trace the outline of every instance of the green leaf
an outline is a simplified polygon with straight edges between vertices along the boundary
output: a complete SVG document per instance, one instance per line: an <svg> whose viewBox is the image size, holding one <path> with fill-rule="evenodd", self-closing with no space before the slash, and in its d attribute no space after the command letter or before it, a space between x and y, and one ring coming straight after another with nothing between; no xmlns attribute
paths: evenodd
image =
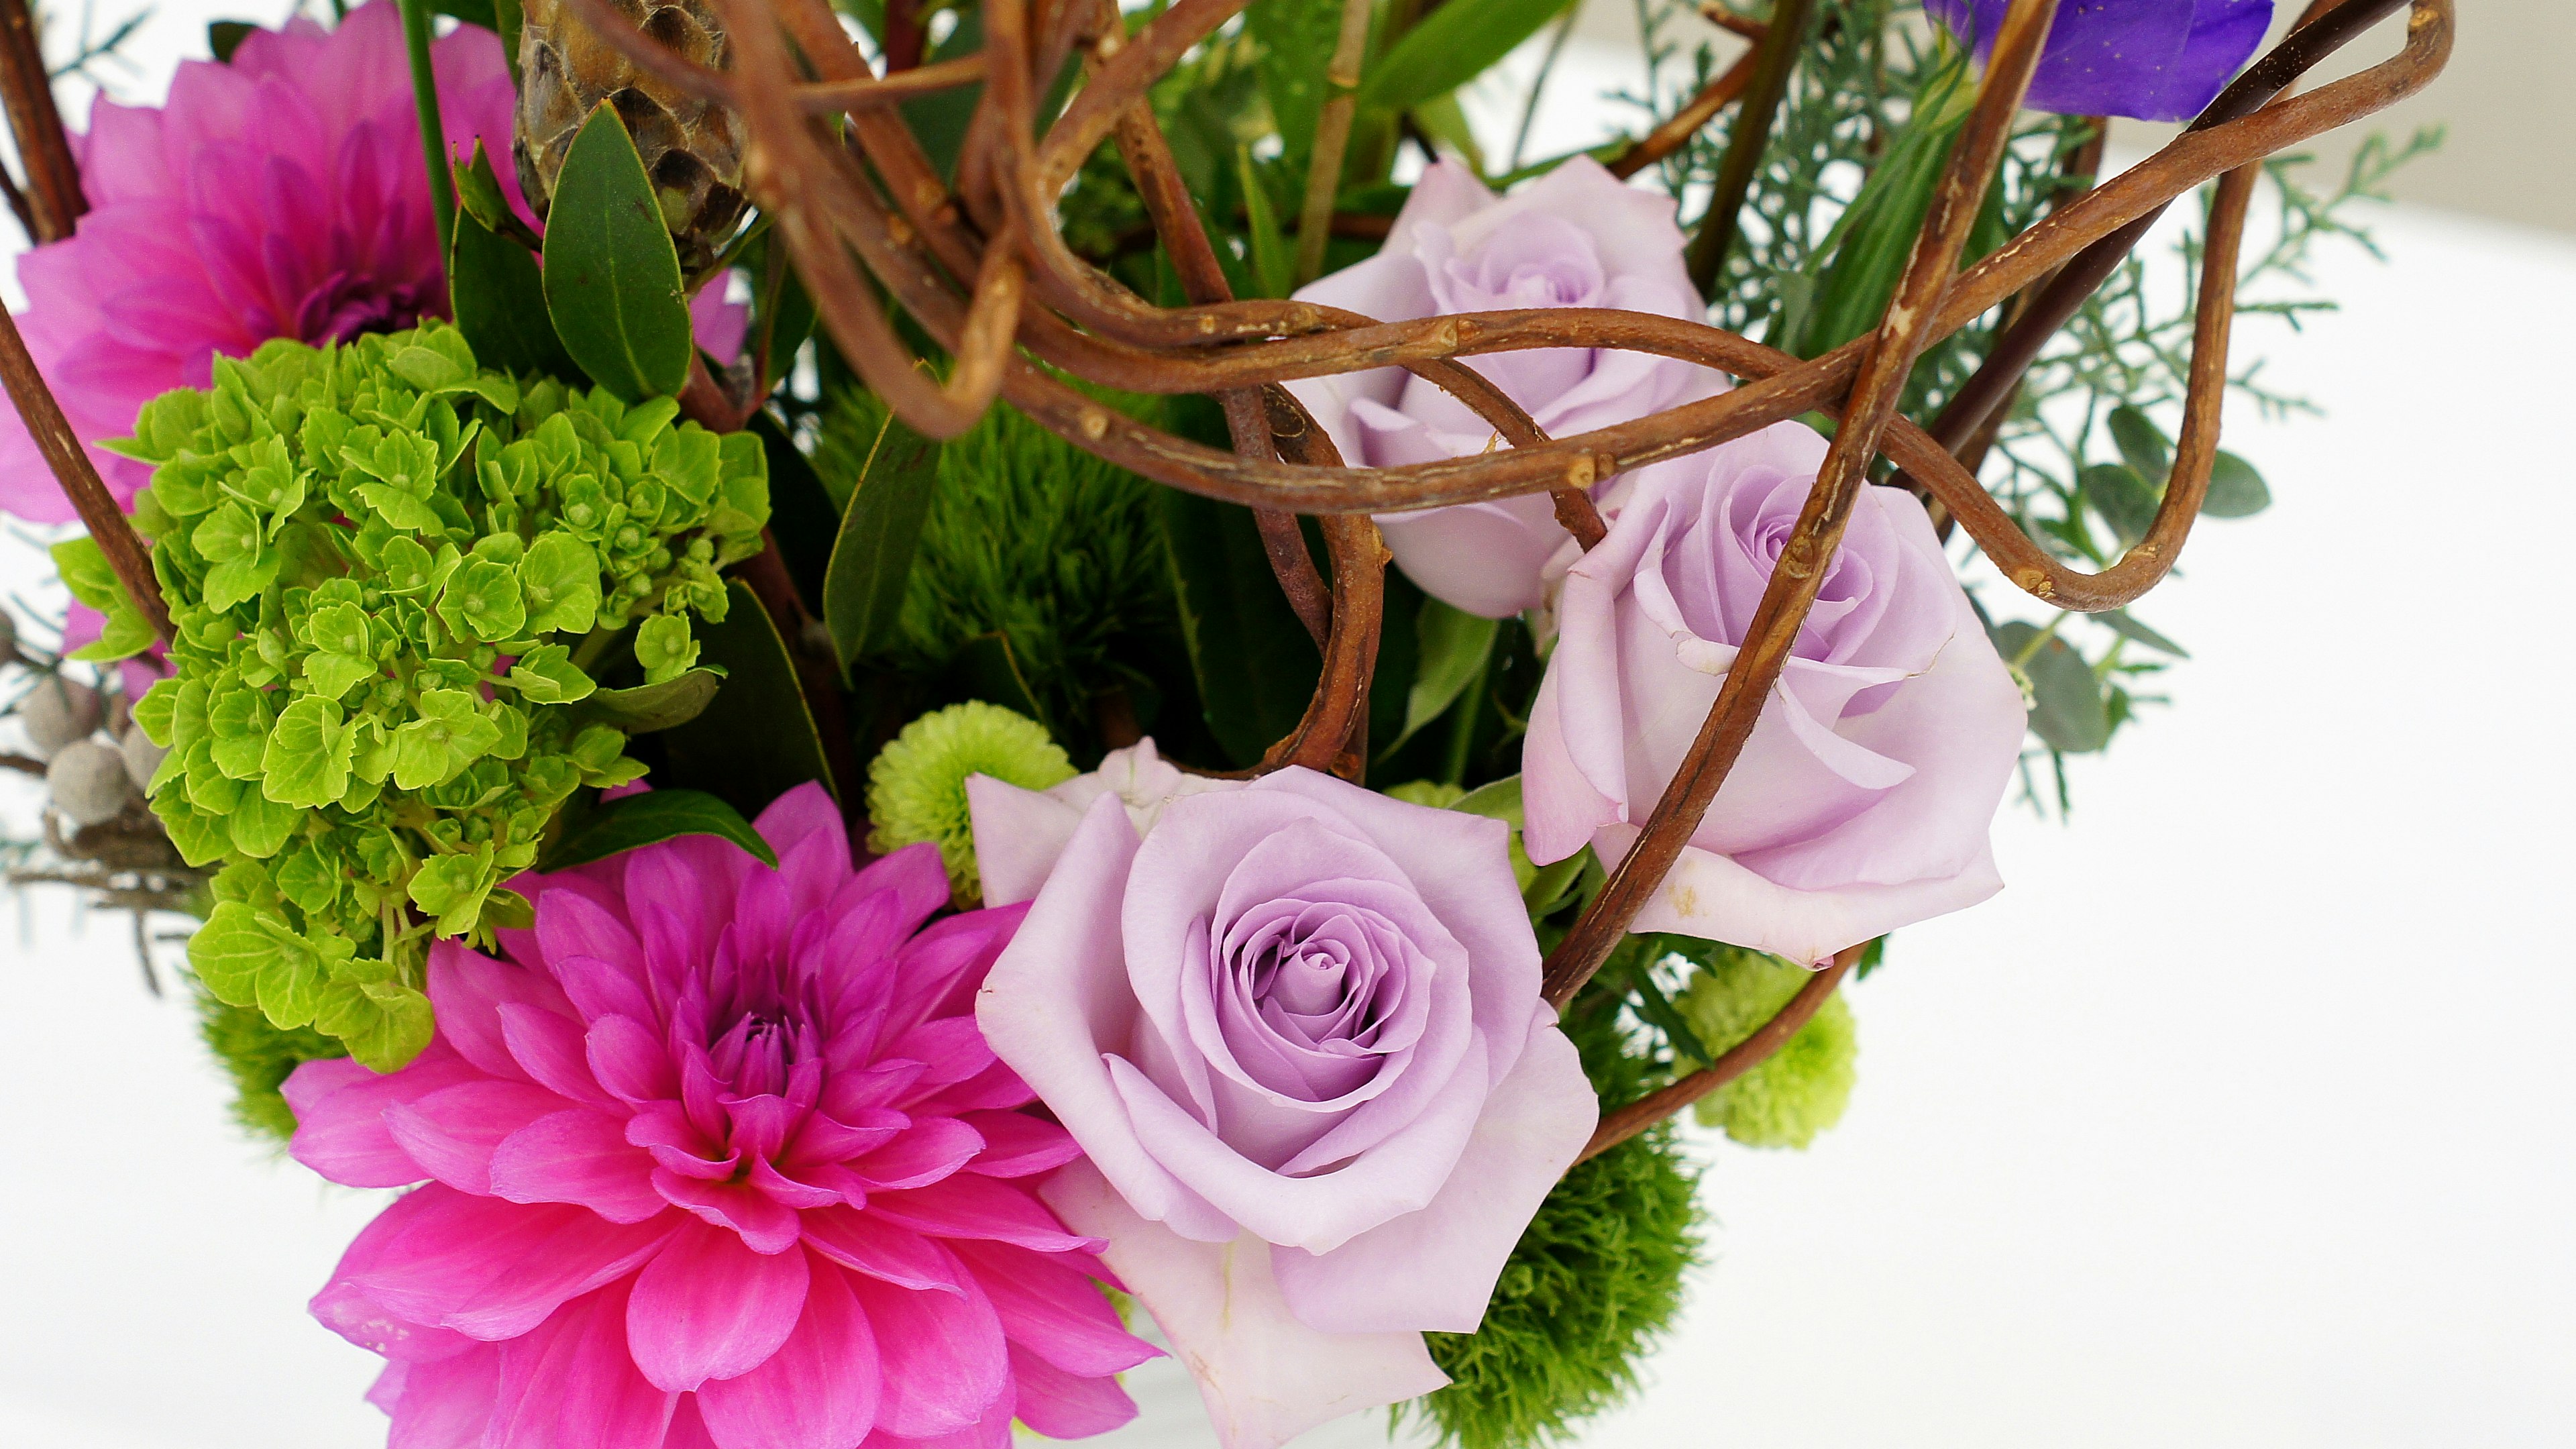
<svg viewBox="0 0 2576 1449"><path fill-rule="evenodd" d="M716 794L749 818L787 790L813 779L835 788L823 745L800 685L795 663L766 612L744 582L733 580L725 620L707 626L700 637L703 658L728 670L726 683L703 713L663 734L667 763L655 771L655 781Z"/></svg>
<svg viewBox="0 0 2576 1449"><path fill-rule="evenodd" d="M638 629L633 648L637 661L644 668L647 685L656 685L675 680L697 662L701 647L692 637L687 615L661 614L645 619Z"/></svg>
<svg viewBox="0 0 2576 1449"><path fill-rule="evenodd" d="M601 860L626 851L689 835L715 836L734 843L775 869L778 862L774 850L736 809L716 796L696 790L656 789L602 804L571 829L548 851L539 869L557 871Z"/></svg>
<svg viewBox="0 0 2576 1449"><path fill-rule="evenodd" d="M393 780L398 789L417 790L444 784L500 741L500 728L481 713L473 695L462 690L435 689L422 692L417 707L421 716L399 727L393 734Z"/></svg>
<svg viewBox="0 0 2576 1449"><path fill-rule="evenodd" d="M2111 410L2107 420L2114 443L2126 464L2159 491L2170 474L2172 462L2172 445L2162 430L2145 411L2133 405L2124 404Z"/></svg>
<svg viewBox="0 0 2576 1449"><path fill-rule="evenodd" d="M2051 637L2019 665L2033 692L2029 718L2030 730L2050 747L2065 753L2084 753L2100 749L2109 741L2111 722L2101 683L2090 664L2061 638ZM2004 623L1995 633L1998 649L2008 661L2021 659L2041 631L2024 621Z"/></svg>
<svg viewBox="0 0 2576 1449"><path fill-rule="evenodd" d="M1815 357L1879 327L1938 187L1950 149L1975 97L1974 83L1963 66L1938 70L1925 82L1912 114L1814 255L1830 258L1816 277L1812 298L1799 317L1785 311L1779 333L1796 356Z"/></svg>
<svg viewBox="0 0 2576 1449"><path fill-rule="evenodd" d="M2127 639L2179 658L2189 658L2188 652L2179 645L2131 616L2123 609L2116 609L2090 616Z"/></svg>
<svg viewBox="0 0 2576 1449"><path fill-rule="evenodd" d="M452 303L458 324L479 359L489 366L517 374L539 374L577 379L581 374L550 321L539 262L523 244L497 234L470 214L460 214L451 251L449 276Z"/></svg>
<svg viewBox="0 0 2576 1449"><path fill-rule="evenodd" d="M598 556L589 544L565 531L551 530L537 538L517 564L518 579L528 612L524 627L529 634L559 633L586 634L594 627L601 602Z"/></svg>
<svg viewBox="0 0 2576 1449"><path fill-rule="evenodd" d="M320 991L316 1028L340 1040L359 1064L379 1073L393 1072L417 1057L433 1037L433 1016L430 1002L419 990L396 981L345 981L334 981Z"/></svg>
<svg viewBox="0 0 2576 1449"><path fill-rule="evenodd" d="M2145 537L2160 505L2160 489L2126 463L2101 463L2084 468L2078 478L2085 497L2125 548Z"/></svg>
<svg viewBox="0 0 2576 1449"><path fill-rule="evenodd" d="M331 699L308 694L286 706L269 733L262 762L264 794L276 803L313 808L336 802L347 790L355 741L355 732L344 724L340 706Z"/></svg>
<svg viewBox="0 0 2576 1449"><path fill-rule="evenodd" d="M697 667L663 682L622 689L599 690L587 697L578 718L606 724L633 735L675 728L699 716L715 698L723 676L718 671Z"/></svg>
<svg viewBox="0 0 2576 1449"><path fill-rule="evenodd" d="M1279 588L1249 509L1168 489L1157 491L1168 561L1175 577L1184 635L1210 728L1235 765L1252 765L1276 741L1295 728L1306 707L1321 667L1319 653Z"/></svg>
<svg viewBox="0 0 2576 1449"><path fill-rule="evenodd" d="M525 12L521 0L492 0L493 20L492 27L499 36L503 54L515 93L521 84L519 61Z"/></svg>
<svg viewBox="0 0 2576 1449"><path fill-rule="evenodd" d="M842 663L895 646L900 609L917 544L937 482L941 445L912 431L888 413L843 514L824 575L822 613Z"/></svg>
<svg viewBox="0 0 2576 1449"><path fill-rule="evenodd" d="M1565 9L1567 0L1453 0L1427 16L1363 73L1358 100L1363 108L1401 112L1450 91L1487 70Z"/></svg>
<svg viewBox="0 0 2576 1449"><path fill-rule="evenodd" d="M108 663L142 653L155 642L152 631L93 539L82 535L55 545L49 550L58 574L75 598L102 614L106 622L98 639L67 656L85 662Z"/></svg>
<svg viewBox="0 0 2576 1449"><path fill-rule="evenodd" d="M264 922L252 906L238 901L219 901L203 926L189 938L188 951L191 970L216 998L237 1007L256 1004L260 978L280 968L293 936Z"/></svg>
<svg viewBox="0 0 2576 1449"><path fill-rule="evenodd" d="M2218 518L2241 518L2261 512L2271 504L2271 497L2267 485L2257 470L2239 456L2220 450L2215 456L2203 509L2205 515Z"/></svg>
<svg viewBox="0 0 2576 1449"><path fill-rule="evenodd" d="M1455 153L1479 176L1485 175L1485 161L1481 148L1455 91L1428 99L1408 112L1414 124L1422 133Z"/></svg>
<svg viewBox="0 0 2576 1449"><path fill-rule="evenodd" d="M1262 47L1258 69L1261 86L1293 173L1304 175L1328 84L1326 77L1329 59L1337 43L1341 6L1329 0L1272 0L1265 4L1249 5L1244 12L1246 28Z"/></svg>
<svg viewBox="0 0 2576 1449"><path fill-rule="evenodd" d="M453 164L451 169L461 213L478 222L490 234L519 242L530 250L541 244L541 239L522 222L510 205L480 138L476 137L469 160Z"/></svg>
<svg viewBox="0 0 2576 1449"><path fill-rule="evenodd" d="M630 404L651 395L676 393L686 381L691 357L691 331L677 255L637 149L612 105L604 99L585 121L569 150L554 190L542 269L543 290L550 316L567 352L596 383Z"/></svg>
<svg viewBox="0 0 2576 1449"><path fill-rule="evenodd" d="M1247 237L1253 274L1264 297L1285 298L1294 287L1294 254L1280 227L1271 196L1260 178L1247 145L1236 148L1238 175L1247 208Z"/></svg>
<svg viewBox="0 0 2576 1449"><path fill-rule="evenodd" d="M1419 650L1414 680L1406 699L1406 712L1401 732L1381 753L1391 753L1422 728L1441 716L1466 692L1485 669L1500 622L1472 615L1426 597L1415 619Z"/></svg>
<svg viewBox="0 0 2576 1449"><path fill-rule="evenodd" d="M1502 820L1518 830L1524 823L1521 776L1516 774L1489 783L1471 792L1447 808Z"/></svg>
<svg viewBox="0 0 2576 1449"><path fill-rule="evenodd" d="M210 52L216 62L228 64L241 43L260 27L251 22L235 20L216 20L208 23L207 32Z"/></svg>

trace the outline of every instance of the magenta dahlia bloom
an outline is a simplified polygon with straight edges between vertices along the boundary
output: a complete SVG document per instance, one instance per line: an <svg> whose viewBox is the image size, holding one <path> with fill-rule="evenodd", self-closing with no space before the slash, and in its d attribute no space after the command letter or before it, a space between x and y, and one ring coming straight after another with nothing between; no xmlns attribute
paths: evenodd
<svg viewBox="0 0 2576 1449"><path fill-rule="evenodd" d="M782 797L756 823L781 860L773 871L733 844L696 836L642 849L589 868L516 883L536 902L534 930L505 933L503 961L439 942L429 968L438 1035L420 1059L385 1077L345 1060L307 1063L285 1087L299 1121L292 1154L337 1183L380 1188L422 1182L361 1232L312 1308L327 1325L391 1360L370 1397L391 1415L396 1449L908 1449L1007 1449L1014 1418L1051 1437L1088 1436L1125 1422L1135 1410L1112 1376L1156 1352L1128 1334L1096 1286L1099 1242L1067 1233L1034 1188L1079 1151L1063 1128L1024 1109L1034 1094L988 1047L972 1016L974 994L1025 908L973 911L918 929L949 893L937 851L916 845L855 872L839 816L819 785Z"/></svg>
<svg viewBox="0 0 2576 1449"><path fill-rule="evenodd" d="M182 62L163 107L130 107L99 99L74 147L90 207L73 237L24 253L18 273L30 305L16 318L32 354L112 493L128 507L151 470L95 446L129 434L142 404L172 388L209 386L214 356L243 356L279 336L318 345L450 314L404 39L395 0L370 0L329 31L300 16L280 31L253 30L227 63ZM531 223L512 168L513 91L496 35L463 25L432 45L445 141L462 156L480 139L513 206ZM69 522L74 516L13 409L0 404L0 511L36 522ZM716 285L702 289L692 308L700 345L721 360L736 354L747 314Z"/></svg>

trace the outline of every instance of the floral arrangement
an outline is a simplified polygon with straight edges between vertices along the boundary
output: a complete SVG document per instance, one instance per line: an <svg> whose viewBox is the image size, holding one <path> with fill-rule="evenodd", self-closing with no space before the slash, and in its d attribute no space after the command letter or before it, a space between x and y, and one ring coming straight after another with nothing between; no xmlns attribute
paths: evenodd
<svg viewBox="0 0 2576 1449"><path fill-rule="evenodd" d="M68 609L0 639L47 837L12 848L16 871L188 924L186 985L251 1129L330 1182L392 1194L311 1302L320 1323L378 1354L394 1445L953 1449L1103 1433L1136 1413L1117 1375L1163 1353L1193 1375L1225 1449L1271 1449L1339 1416L1390 1407L1462 1449L1553 1443L1633 1391L1705 1245L1690 1118L1751 1147L1806 1147L1857 1090L1854 982L1889 960L1891 934L2001 889L1988 829L2009 794L2065 810L2065 765L2136 722L2183 648L2131 614L2200 518L2260 511L2261 474L2215 444L2224 391L2282 406L2230 352L2240 314L2299 315L2298 264L2413 149L2375 144L2327 187L2272 155L2426 84L2448 51L2449 0L2322 0L2262 57L2271 0L1805 0L1646 6L1631 135L1545 160L1521 155L1574 11L1564 0L1178 0L1165 4L509 0L472 8L371 0L328 25L221 25L156 109L99 101L78 133L57 118L23 0L0 0L27 309L0 326L0 509L47 526ZM1526 41L1540 56L1508 154L1461 103ZM2115 117L2191 121L2180 140L2115 178L2101 162ZM2304 73L2405 7L2395 58L2302 93ZM2137 254L2167 204L2209 182L2175 260ZM2279 211L2264 251L2244 248L2258 195Z"/></svg>

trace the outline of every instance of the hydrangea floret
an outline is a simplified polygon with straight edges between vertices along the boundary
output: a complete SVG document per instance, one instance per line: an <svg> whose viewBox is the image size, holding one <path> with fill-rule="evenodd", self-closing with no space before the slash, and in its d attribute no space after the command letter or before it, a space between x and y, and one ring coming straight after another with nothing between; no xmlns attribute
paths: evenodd
<svg viewBox="0 0 2576 1449"><path fill-rule="evenodd" d="M527 904L500 883L534 864L548 824L576 789L624 785L644 772L601 709L595 674L630 650L649 685L674 679L695 664L690 615L720 621L729 597L717 569L758 550L768 509L766 464L757 438L680 423L668 398L637 403L480 369L460 332L436 323L325 348L271 341L246 361L216 360L213 389L172 391L146 406L121 450L156 467L135 512L172 611L174 674L138 703L136 721L170 752L148 784L153 807L190 864L220 864L213 911L190 953L208 989L287 1028L311 1023L379 1069L408 1060L429 1037L429 1006L419 987L428 937L473 937L527 921ZM138 638L130 608L110 592L110 639ZM65 576L82 578L87 557L72 547Z"/></svg>

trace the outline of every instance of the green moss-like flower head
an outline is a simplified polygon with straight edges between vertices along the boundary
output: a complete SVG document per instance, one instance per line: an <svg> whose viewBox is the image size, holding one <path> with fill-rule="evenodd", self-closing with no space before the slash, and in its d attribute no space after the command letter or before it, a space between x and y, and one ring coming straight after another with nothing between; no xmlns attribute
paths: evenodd
<svg viewBox="0 0 2576 1449"><path fill-rule="evenodd" d="M534 862L543 833L576 788L624 783L642 772L618 730L581 714L599 663L631 649L650 684L679 676L694 660L690 619L721 620L729 597L717 569L757 550L768 511L766 457L754 435L718 436L679 420L669 398L637 404L481 369L458 331L436 324L324 348L273 340L247 359L216 359L211 389L171 391L146 406L119 449L156 467L135 512L172 614L172 674L135 705L134 720L167 753L147 789L176 849L193 865L220 865L209 921L191 942L190 962L210 992L287 1030L311 1026L378 1071L401 1065L428 1041L431 1013L421 988L429 940L526 924L527 904L499 883ZM66 546L65 579L108 610L111 653L148 646L150 631L101 577L94 545Z"/></svg>
<svg viewBox="0 0 2576 1449"><path fill-rule="evenodd" d="M285 1031L271 1025L255 1007L229 1005L200 988L196 993L201 1038L231 1079L236 1094L230 1108L235 1119L249 1134L284 1145L295 1131L296 1119L281 1093L282 1082L303 1062L346 1055L342 1045L304 1026Z"/></svg>
<svg viewBox="0 0 2576 1449"><path fill-rule="evenodd" d="M1638 1362L1679 1315L1687 1272L1700 1258L1695 1168L1664 1123L1572 1169L1549 1195L1510 1256L1476 1334L1426 1334L1431 1355L1454 1383L1399 1410L1421 1414L1457 1449L1524 1449L1565 1439L1577 1422L1622 1402L1636 1387ZM1591 1010L1580 1000L1564 1022L1597 1089L1610 1101L1625 1101L1645 1091L1648 1066L1628 1050L1615 1009Z"/></svg>
<svg viewBox="0 0 2576 1449"><path fill-rule="evenodd" d="M910 722L870 765L867 801L872 824L870 847L883 853L925 840L938 846L956 898L966 904L980 899L980 880L974 854L966 781L979 773L1031 790L1051 788L1076 774L1068 756L1038 723L1010 710L983 701L970 701L928 713Z"/></svg>
<svg viewBox="0 0 2576 1449"><path fill-rule="evenodd" d="M1846 998L1838 992L1777 1053L1699 1102L1694 1110L1701 1125L1722 1128L1730 1138L1750 1146L1804 1148L1843 1116L1856 1079L1856 1024ZM1747 1038L1791 999L1810 976L1807 971L1760 953L1721 947L1712 963L1699 971L1676 1004L1710 1052L1722 1052Z"/></svg>

